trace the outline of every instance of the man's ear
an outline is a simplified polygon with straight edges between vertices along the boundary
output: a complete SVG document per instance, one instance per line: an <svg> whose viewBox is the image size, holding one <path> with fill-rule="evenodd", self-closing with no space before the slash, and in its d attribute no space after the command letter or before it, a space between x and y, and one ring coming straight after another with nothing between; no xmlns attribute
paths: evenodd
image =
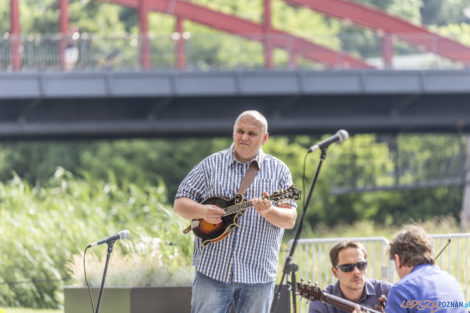
<svg viewBox="0 0 470 313"><path fill-rule="evenodd" d="M261 145L263 145L267 142L269 135L269 134L270 133L266 132L263 137L263 139Z"/></svg>
<svg viewBox="0 0 470 313"><path fill-rule="evenodd" d="M337 271L338 271L335 267L331 267L332 272L336 279L337 277L338 279L338 275Z"/></svg>

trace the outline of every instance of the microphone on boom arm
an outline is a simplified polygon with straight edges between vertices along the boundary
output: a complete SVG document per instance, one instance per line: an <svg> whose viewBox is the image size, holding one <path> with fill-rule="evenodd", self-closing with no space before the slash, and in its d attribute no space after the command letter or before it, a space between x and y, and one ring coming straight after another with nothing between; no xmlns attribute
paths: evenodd
<svg viewBox="0 0 470 313"><path fill-rule="evenodd" d="M317 144L310 147L308 151L308 153L312 152L319 149L323 150L328 148L332 143L338 142L342 142L348 139L348 132L345 130L341 129L334 135L328 138Z"/></svg>
<svg viewBox="0 0 470 313"><path fill-rule="evenodd" d="M127 230L122 230L117 234L104 239L93 243L89 244L87 248L94 247L92 246L100 245L105 243L109 243L118 240L124 240L130 238L130 232Z"/></svg>

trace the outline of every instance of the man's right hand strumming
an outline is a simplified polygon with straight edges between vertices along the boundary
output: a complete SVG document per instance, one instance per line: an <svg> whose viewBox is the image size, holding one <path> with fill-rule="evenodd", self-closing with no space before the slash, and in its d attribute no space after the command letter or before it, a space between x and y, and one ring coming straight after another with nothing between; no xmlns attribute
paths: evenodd
<svg viewBox="0 0 470 313"><path fill-rule="evenodd" d="M203 219L209 223L216 224L222 222L222 215L223 215L225 211L215 205L203 205L205 212Z"/></svg>

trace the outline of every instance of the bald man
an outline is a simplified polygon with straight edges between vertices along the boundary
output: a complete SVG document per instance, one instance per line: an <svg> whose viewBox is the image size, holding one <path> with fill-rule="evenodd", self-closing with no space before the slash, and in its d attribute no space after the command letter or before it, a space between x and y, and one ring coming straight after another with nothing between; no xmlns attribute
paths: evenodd
<svg viewBox="0 0 470 313"><path fill-rule="evenodd" d="M196 272L192 290L191 313L228 313L233 303L236 313L265 313L269 312L274 290L278 264L278 258L284 229L293 229L296 218L296 205L294 201L279 203L273 203L264 197L276 191L288 188L292 183L291 173L285 164L276 158L263 152L261 148L268 140L268 124L266 118L258 111L251 110L241 113L236 119L233 129L233 144L227 149L210 155L193 168L180 185L176 194L174 208L176 213L186 219L202 219L209 223L215 224L220 223L224 210L214 205L200 203L213 196L233 198L252 162L260 169L244 195L247 200L251 200L252 204L239 219L238 224L225 239L202 246L200 238L196 238L194 244L193 264Z"/></svg>

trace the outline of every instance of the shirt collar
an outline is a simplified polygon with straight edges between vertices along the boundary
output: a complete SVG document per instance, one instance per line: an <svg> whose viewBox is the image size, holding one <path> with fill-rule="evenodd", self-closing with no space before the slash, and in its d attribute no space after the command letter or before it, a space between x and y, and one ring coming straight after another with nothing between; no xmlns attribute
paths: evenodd
<svg viewBox="0 0 470 313"><path fill-rule="evenodd" d="M370 279L366 279L363 292L361 297L359 301L360 302L366 297L372 295L376 295L376 291L372 283L368 280ZM341 291L339 281L337 281L335 285L333 287L332 294L340 297L344 298L344 297Z"/></svg>
<svg viewBox="0 0 470 313"><path fill-rule="evenodd" d="M420 264L413 267L413 268L410 272L410 273L413 272L418 269L422 267L428 266L432 266L432 264L424 263L426 264Z"/></svg>
<svg viewBox="0 0 470 313"><path fill-rule="evenodd" d="M372 283L367 279L366 278L365 287L365 295L369 296L370 295L376 295L376 290Z"/></svg>
<svg viewBox="0 0 470 313"><path fill-rule="evenodd" d="M232 143L228 150L228 157L230 161L229 164L230 165L238 163L241 164L251 164L252 161L256 161L258 163L258 167L260 168L262 163L264 160L266 155L260 146L258 154L255 157L254 159L244 163L237 160L234 155L233 152L233 150L234 144Z"/></svg>

